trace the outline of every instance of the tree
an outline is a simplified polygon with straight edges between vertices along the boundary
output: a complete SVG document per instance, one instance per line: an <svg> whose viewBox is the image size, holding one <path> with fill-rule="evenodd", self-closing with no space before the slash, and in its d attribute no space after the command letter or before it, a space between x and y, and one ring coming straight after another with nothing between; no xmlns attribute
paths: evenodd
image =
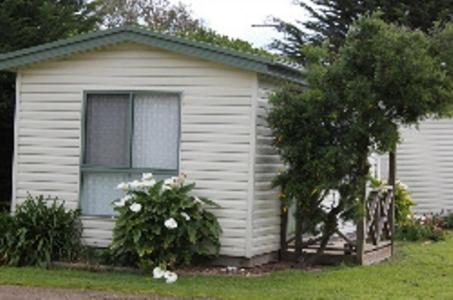
<svg viewBox="0 0 453 300"><path fill-rule="evenodd" d="M154 30L170 32L193 31L203 26L203 21L194 17L189 7L181 3L174 5L167 0L98 0L94 2L97 7L97 12L101 18L99 24L100 27L105 27L109 28L127 25L141 25Z"/></svg>
<svg viewBox="0 0 453 300"><path fill-rule="evenodd" d="M304 46L302 50L307 60L307 88L302 91L286 88L275 95L272 100L273 108L268 116L275 139L274 143L288 167L274 182L283 188L288 199L294 198L296 202L298 233L302 232L304 222L310 224L306 229L322 228L321 246L319 253L323 252L332 234L336 231L340 217L350 218L357 215L364 202L365 186L369 172L368 157L373 152L393 151L399 139L398 124L414 125L428 116L440 116L453 101L453 90L448 72L440 59L446 54L440 49L452 49L453 39L449 45L435 47L432 39L422 32L387 24L377 15L361 17L353 24L338 52L332 51L327 42L319 46ZM326 190L339 190L339 201L327 209L323 208L323 198ZM296 244L300 247L296 250L301 253L301 238L298 234Z"/></svg>
<svg viewBox="0 0 453 300"><path fill-rule="evenodd" d="M5 0L0 2L0 53L21 49L91 30L94 26L96 21L95 17L92 13L92 5L80 0L66 0L62 1L52 0ZM11 164L13 145L13 116L15 92L15 80L13 74L6 72L0 72L0 132L2 143L0 158L3 162L0 169L0 201L8 201L11 188Z"/></svg>
<svg viewBox="0 0 453 300"><path fill-rule="evenodd" d="M331 47L336 50L343 44L346 34L355 20L361 16L378 10L382 12L381 18L386 22L393 23L428 32L432 29L435 21L446 22L452 19L453 15L453 2L449 0L404 0L400 1L388 0L338 0L334 1L326 0L312 0L308 1L297 0L296 4L302 8L309 16L308 21L299 21L294 24L280 19L275 19L277 26L277 30L285 34L284 40L280 41L274 41L273 46L294 59L299 60L303 60L303 56L300 50L301 46L308 43L314 43L319 44L323 41L328 39Z"/></svg>
<svg viewBox="0 0 453 300"><path fill-rule="evenodd" d="M256 48L251 44L247 41L236 38L228 37L230 36L220 34L212 29L206 28L199 28L193 31L185 31L176 33L177 35L198 41L205 42L210 44L253 54L260 56L271 58L276 56L262 48Z"/></svg>

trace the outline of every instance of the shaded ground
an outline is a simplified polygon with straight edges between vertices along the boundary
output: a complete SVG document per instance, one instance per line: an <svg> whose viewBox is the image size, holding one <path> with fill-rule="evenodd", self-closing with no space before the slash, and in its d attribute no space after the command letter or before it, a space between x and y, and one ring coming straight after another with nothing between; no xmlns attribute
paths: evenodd
<svg viewBox="0 0 453 300"><path fill-rule="evenodd" d="M6 286L0 286L0 299L5 300L58 300L62 299L69 300L105 300L109 299L122 300L171 300L178 299L180 298L151 295L134 295L119 293L96 291L92 290L76 289L47 288L43 288L20 286L12 286L8 285Z"/></svg>

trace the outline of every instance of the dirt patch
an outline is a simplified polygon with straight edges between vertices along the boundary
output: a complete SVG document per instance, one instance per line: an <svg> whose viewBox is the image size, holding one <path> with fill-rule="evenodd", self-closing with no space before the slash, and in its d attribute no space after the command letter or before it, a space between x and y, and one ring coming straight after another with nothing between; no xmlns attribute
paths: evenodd
<svg viewBox="0 0 453 300"><path fill-rule="evenodd" d="M181 267L175 271L180 275L196 275L200 274L211 275L233 275L238 276L253 277L267 275L273 272L286 270L296 268L296 264L294 262L284 261L279 261L266 264L250 268L228 267L207 267L203 266ZM317 272L323 269L320 267L313 267L311 268L304 268L304 271L313 272Z"/></svg>
<svg viewBox="0 0 453 300"><path fill-rule="evenodd" d="M0 299L5 300L59 300L63 299L68 300L105 300L109 299L122 300L171 300L180 299L180 298L164 296L150 295L133 295L120 293L97 291L93 290L75 289L45 288L22 286L8 286L0 286Z"/></svg>
<svg viewBox="0 0 453 300"><path fill-rule="evenodd" d="M273 262L249 268L245 268L230 266L225 267L213 266L199 265L184 267L179 267L174 271L179 275L207 275L257 277L267 275L271 273L295 268L300 270L300 266L293 262L287 261L279 261L277 262ZM150 272L145 272L142 270L126 267L119 267L104 265L93 265L85 263L71 263L57 262L52 265L58 268L60 267L77 269L94 272L112 271L117 272L125 272L143 274L147 274L151 277ZM309 272L319 272L326 268L322 266L316 266L310 267L303 268L304 271Z"/></svg>

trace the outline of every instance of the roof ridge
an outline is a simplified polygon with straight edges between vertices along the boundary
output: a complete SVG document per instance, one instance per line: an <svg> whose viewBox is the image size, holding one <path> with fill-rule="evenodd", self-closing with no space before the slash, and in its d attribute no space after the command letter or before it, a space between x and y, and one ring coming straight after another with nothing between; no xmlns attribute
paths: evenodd
<svg viewBox="0 0 453 300"><path fill-rule="evenodd" d="M269 67L274 67L273 74L288 79L299 81L304 81L300 78L302 69L300 65L295 65L281 59L275 59L252 53L194 39L184 36L155 31L146 28L134 26L125 26L104 30L98 30L51 42L36 46L0 54L0 70L38 62L93 49L109 44L113 44L121 42L130 42L141 43L162 48L171 51L232 65L241 68L252 70L261 73L270 73Z"/></svg>

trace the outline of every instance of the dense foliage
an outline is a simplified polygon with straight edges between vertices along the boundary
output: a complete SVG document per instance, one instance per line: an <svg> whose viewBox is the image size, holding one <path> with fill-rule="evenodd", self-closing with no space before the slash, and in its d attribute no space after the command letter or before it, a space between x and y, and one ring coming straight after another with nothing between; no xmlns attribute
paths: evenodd
<svg viewBox="0 0 453 300"><path fill-rule="evenodd" d="M362 206L369 171L368 158L371 153L392 151L399 140L398 124L414 124L429 116L442 114L453 99L451 81L439 57L432 54L430 37L421 32L387 24L377 15L361 17L348 32L344 45L335 53L325 43L321 47L306 46L302 49L306 58L307 86L305 90L289 87L277 93L272 100L273 108L269 115L269 121L275 138L274 143L288 167L276 180L276 184L283 188L287 197L296 199L298 228L301 233L303 223L314 222L307 229L321 227L323 233L322 246L326 245L328 239L336 229L339 217L354 217ZM326 210L322 201L327 191L337 189L340 195L339 200Z"/></svg>
<svg viewBox="0 0 453 300"><path fill-rule="evenodd" d="M274 57L276 56L262 48L255 48L252 44L247 41L236 38L233 38L226 35L223 35L211 29L207 28L200 28L193 31L188 31L176 33L180 36L215 45L248 53L270 58Z"/></svg>
<svg viewBox="0 0 453 300"><path fill-rule="evenodd" d="M220 246L219 237L221 230L216 218L213 214L205 210L205 206L215 207L214 203L205 198L192 196L191 192L195 185L186 183L185 176L174 177L163 181L156 181L151 174L143 174L142 180L119 184L119 188L127 193L125 197L114 202L116 214L113 241L110 247L113 262L125 265L130 265L148 269L154 267L165 269L181 264L190 264L195 257L213 257L218 254Z"/></svg>
<svg viewBox="0 0 453 300"><path fill-rule="evenodd" d="M91 30L95 27L96 17L92 13L92 5L83 0L5 0L0 2L0 53L22 49ZM0 210L9 203L11 187L11 162L13 146L13 117L15 93L15 74L0 71L0 139L2 143L0 150L0 159L2 163L0 167Z"/></svg>
<svg viewBox="0 0 453 300"><path fill-rule="evenodd" d="M194 17L189 7L181 2L174 4L167 0L96 0L93 5L96 7L96 13L99 17L99 26L109 28L127 25L141 25L153 30L170 32L193 31L202 27L203 21Z"/></svg>
<svg viewBox="0 0 453 300"><path fill-rule="evenodd" d="M382 19L387 22L405 26L414 29L418 29L427 33L432 29L436 21L443 23L451 20L453 12L453 2L449 0L426 0L422 1L404 0L400 1L388 0L344 0L340 1L320 0L315 0L305 1L298 0L295 2L308 16L305 20L295 23L288 22L280 19L275 19L277 26L277 30L285 34L284 39L275 41L274 46L281 51L291 57L298 60L303 59L303 53L299 52L302 45L315 43L319 44L328 39L331 48L337 50L344 42L347 33L352 25L359 17L379 10L382 14Z"/></svg>
<svg viewBox="0 0 453 300"><path fill-rule="evenodd" d="M408 221L403 224L397 224L395 230L395 238L399 240L412 241L421 241L425 240L438 241L444 240L446 238L446 234L444 224L444 217L433 215L429 216L411 216Z"/></svg>
<svg viewBox="0 0 453 300"><path fill-rule="evenodd" d="M0 240L0 262L11 265L20 266L30 265L47 266L54 260L73 260L78 257L82 249L80 237L81 238L82 229L79 217L81 213L77 210L70 210L66 211L63 203L59 203L56 199L44 199L43 195L35 198L29 196L22 204L18 205L14 216L4 214L0 215L0 225L2 229Z"/></svg>

